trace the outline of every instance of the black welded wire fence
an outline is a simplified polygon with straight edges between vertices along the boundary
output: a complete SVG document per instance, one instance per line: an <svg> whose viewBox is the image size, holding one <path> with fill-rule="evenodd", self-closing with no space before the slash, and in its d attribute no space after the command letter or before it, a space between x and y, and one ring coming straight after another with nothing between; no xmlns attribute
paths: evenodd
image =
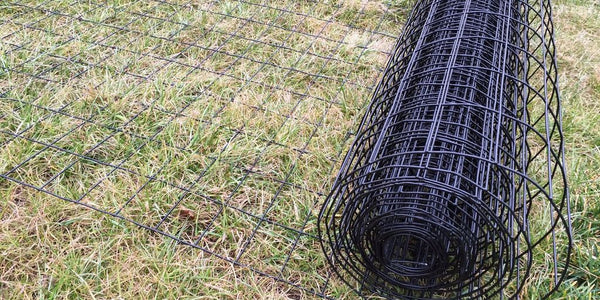
<svg viewBox="0 0 600 300"><path fill-rule="evenodd" d="M0 84L0 189L27 189L49 197L73 202L154 231L220 259L294 287L300 292L325 297L337 297L332 275L319 248L316 214L329 189L328 181L353 134L350 120L368 97L388 55L391 59L358 134L359 139L341 169L352 177L339 177L325 215L337 231L326 231L325 242L335 239L332 268L363 295L373 291L390 296L439 297L422 289L439 286L438 278L451 283L441 288L450 295L460 292L451 284L461 280L463 295L516 294L534 262L529 256L536 245L566 239L561 225L565 202L558 100L548 3L420 1L392 54L386 52L395 38L404 1L267 1L247 0L225 1L14 1L0 3L0 47L3 56ZM558 283L562 269L562 249L554 249L552 270ZM485 7L497 14L476 14L460 22L465 7ZM393 194L410 202L380 205L365 200L383 199ZM409 208L410 216L387 219L378 212ZM373 184L392 176L406 181L379 189ZM441 251L442 244L457 251L447 251L442 264L427 268ZM386 245L377 249L360 242L363 235ZM410 217L414 235L396 233ZM440 239L434 244L416 245L433 232ZM450 270L438 277L419 278L445 266ZM457 227L435 229L433 220ZM459 27L462 36L477 35L481 38L455 39ZM379 228L374 219L381 217L390 227ZM539 224L527 225L528 218L538 214ZM371 267L391 266L390 272L376 271ZM538 199L555 198L550 208ZM352 209L351 199L366 198ZM427 186L408 177L428 179ZM418 247L425 256L411 258ZM436 139L426 139L435 128ZM462 233L466 241L453 238ZM464 230L469 224L479 230ZM455 203L439 203L451 198Z"/></svg>
<svg viewBox="0 0 600 300"><path fill-rule="evenodd" d="M560 111L550 1L520 1L477 0L457 1L430 0L417 2L359 129L356 139L343 164L333 189L321 211L322 243L331 264L341 278L360 292L409 299L465 299L516 298L527 283L531 272L540 272L553 279L554 285L546 288L548 295L554 291L565 275L570 249L570 232L568 196L564 169ZM550 248L548 257L536 256L534 250L541 247Z"/></svg>
<svg viewBox="0 0 600 300"><path fill-rule="evenodd" d="M215 266L224 261L284 283L282 293L294 286L293 295L335 296L324 258L306 263L306 258L320 252L315 224L317 207L325 194L330 176L351 134L351 127L331 122L339 119L337 113L348 106L350 97L358 108L368 97L390 49L394 40L397 17L383 1L366 2L344 1L183 1L12 1L0 2L0 49L2 56L0 83L0 188L9 195L35 193L31 201L66 200L132 223L204 251ZM315 179L308 180L303 173L311 173ZM333 138L336 146L325 143Z"/></svg>

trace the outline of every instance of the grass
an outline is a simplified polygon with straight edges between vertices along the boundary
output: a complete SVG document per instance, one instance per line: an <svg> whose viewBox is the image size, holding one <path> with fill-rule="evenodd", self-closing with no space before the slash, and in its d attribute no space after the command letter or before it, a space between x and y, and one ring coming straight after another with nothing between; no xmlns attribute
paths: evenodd
<svg viewBox="0 0 600 300"><path fill-rule="evenodd" d="M141 1L60 1L38 7L40 1L17 1L0 4L0 68L0 116L0 173L10 172L10 177L39 187L43 192L0 178L0 298L216 298L310 298L311 294L226 261L231 260L316 290L323 289L329 271L315 239L317 204L330 186L336 168L368 100L376 78L411 3L396 0L382 19L384 3L355 1L319 3L308 1L280 1L268 5L288 8L295 13L255 5L253 1L220 1L216 3ZM564 109L564 125L572 202L575 247L570 275L555 299L590 299L599 294L600 168L599 70L600 8L591 1L558 1L553 3ZM121 220L56 198L77 201L118 215L202 247L227 260L221 259ZM325 293L335 297L354 297L349 289L333 276ZM525 298L531 298L551 279L535 273ZM297 235L298 228L310 235ZM12 138L18 131L23 138Z"/></svg>

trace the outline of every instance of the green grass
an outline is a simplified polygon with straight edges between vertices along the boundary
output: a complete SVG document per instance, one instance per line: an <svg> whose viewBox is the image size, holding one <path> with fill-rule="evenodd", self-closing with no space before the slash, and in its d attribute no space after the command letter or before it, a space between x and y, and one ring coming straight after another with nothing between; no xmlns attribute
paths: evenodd
<svg viewBox="0 0 600 300"><path fill-rule="evenodd" d="M155 1L82 1L76 4L65 0L43 6L62 15L5 3L0 8L0 34L0 94L0 131L15 133L31 126L19 140L0 132L0 173L4 173L23 162L10 177L41 187L51 193L114 213L152 227L180 200L172 215L157 229L194 244L209 225L210 229L197 245L227 258L310 288L322 289L328 269L316 240L245 215L236 208L265 217L278 224L316 234L317 192L327 192L345 148L370 96L369 88L377 79L377 67L383 67L395 38L369 33L380 24L380 32L398 33L411 1L370 1L346 1L336 12L336 2L280 1L271 3L299 13L280 16L281 10L268 10L246 2L220 1L214 6L193 3L187 6L168 6ZM0 299L29 299L128 298L286 299L309 298L310 294L193 248L177 245L172 239L4 179L0 179ZM600 103L600 7L592 1L560 1L553 3L564 114L564 130L572 205L575 248L569 276L554 299L591 299L600 294L600 220ZM551 278L535 272L523 298L532 299L549 284ZM337 297L354 297L351 291L333 276L327 294ZM381 21L383 3L393 2L393 10ZM328 76L312 83L306 75L291 70ZM250 21L238 30L247 19L273 21L277 27ZM24 138L55 145L61 149L49 148ZM270 46L287 40L282 51ZM18 1L34 8L40 1ZM295 25L303 34L288 35ZM257 228L253 241L246 246L253 229ZM32 73L51 81L30 79ZM348 81L341 89L339 81L348 75ZM286 261L291 244L297 248ZM92 67L74 80L69 79L87 69ZM358 29L344 25L354 21ZM248 79L265 85L245 83ZM345 35L343 45L335 43ZM281 180L294 184L281 186ZM176 186L191 190L187 194ZM253 42L258 36L263 43Z"/></svg>
<svg viewBox="0 0 600 300"><path fill-rule="evenodd" d="M600 114L600 105L598 101L600 94L600 21L597 16L600 12L600 7L595 1L556 1L554 11L557 29L556 33L559 63L560 79L564 104L564 130L566 142L566 156L571 194L571 207L573 214L574 250L570 272L570 276L563 285L557 298L594 299L600 295L600 220L600 158Z"/></svg>

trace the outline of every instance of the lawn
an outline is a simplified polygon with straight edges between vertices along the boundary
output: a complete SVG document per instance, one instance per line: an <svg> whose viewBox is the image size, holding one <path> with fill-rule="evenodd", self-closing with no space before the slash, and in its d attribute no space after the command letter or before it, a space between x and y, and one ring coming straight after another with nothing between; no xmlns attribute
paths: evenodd
<svg viewBox="0 0 600 300"><path fill-rule="evenodd" d="M352 298L356 296L330 272L316 239L316 217L370 97L411 5L410 1L270 1L248 0L216 1L159 0L145 1L44 1L10 0L0 3L0 237L0 299L157 298L258 298L291 299L316 297L313 292L338 298ZM574 250L569 276L554 299L593 299L600 291L600 125L600 6L591 0L553 2L564 118L565 146L573 214ZM533 273L530 287L523 292L523 299L535 299L538 287L546 286L551 278Z"/></svg>

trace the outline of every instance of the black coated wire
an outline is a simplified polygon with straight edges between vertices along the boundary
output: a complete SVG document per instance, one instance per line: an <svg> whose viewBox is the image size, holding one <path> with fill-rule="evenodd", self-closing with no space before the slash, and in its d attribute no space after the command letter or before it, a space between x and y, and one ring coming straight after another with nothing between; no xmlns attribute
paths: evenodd
<svg viewBox="0 0 600 300"><path fill-rule="evenodd" d="M6 68L14 78L25 79L38 89L59 89L70 85L74 90L107 88L107 79L84 87L87 74L102 71L127 83L123 95L141 82L178 89L200 74L211 79L190 97L170 108L157 107L158 98L147 99L117 124L104 122L109 104L84 113L72 108L87 100L76 96L55 104L34 92L25 97L27 86L0 84L0 103L12 109L0 111L0 120L9 126L0 129L0 150L21 142L35 150L7 163L0 173L0 186L16 185L84 206L163 235L212 256L294 288L300 294L331 298L330 270L304 263L312 246L323 241L334 270L361 294L378 293L387 297L419 298L486 298L496 294L511 297L519 293L535 265L533 249L550 245L554 290L564 275L568 251L555 245L569 239L568 206L562 159L562 142L549 2L511 1L419 1L391 57L385 73L321 217L324 228L322 241L314 232L315 215L311 211L321 202L328 183L302 185L291 178L319 150L314 138L324 134L328 115L343 106L345 92L370 89L374 84L352 74L366 67L380 73L378 66L365 66L364 57L374 53L389 55L371 43L396 36L381 28L391 18L389 7L381 3L380 11L372 10L372 3L331 2L331 12L320 16L311 9L325 6L317 1L305 3L309 10L297 11L295 1L235 0L229 10L222 10L220 1L157 1L117 3L72 0L66 7L48 0L37 3L15 0L4 4L16 13L0 22L4 55L26 57ZM165 127L181 119L197 121L196 132L207 132L218 126L223 144L204 154L205 163L186 181L166 176L174 162L198 152L190 135L181 141L164 140ZM206 241L224 219L248 220L238 251L219 251ZM142 218L151 211L127 212L155 185L176 191L154 220ZM213 178L208 169L223 164L237 183L220 198L198 187ZM238 206L233 199L256 182L272 184L272 195L263 207ZM290 190L312 195L311 204L292 222L286 222L274 208L290 199ZM178 212L190 204L213 215L195 234L186 235L186 224L178 224ZM120 177L132 177L137 184L112 203L99 201L102 185ZM266 253L264 262L245 257L265 231L279 238L281 253ZM288 151L295 160L275 176L260 169L273 149ZM228 156L232 141L244 137L257 141L257 151L243 162ZM228 107L241 104L250 110L246 120L234 126L216 121ZM290 122L304 125L310 131L298 144L276 138ZM273 117L282 120L270 135L257 133L247 120ZM61 189L70 173L81 180L97 171L97 177L81 186L81 191L70 195ZM134 131L129 126L151 113L163 116L162 126ZM20 174L47 169L43 157L66 159L38 181ZM66 141L82 133L99 135L86 149L71 148ZM196 11L213 19L211 27L175 17L184 11ZM236 95L265 89L266 97L256 104L243 103ZM300 105L316 102L325 110L308 120L300 114ZM38 129L51 120L73 125L56 135ZM283 92L293 96L289 111L268 106ZM289 66L255 54L262 50L295 58ZM193 115L188 107L199 102L218 107L206 116ZM232 83L232 96L213 92L210 87L223 78ZM127 152L97 155L118 138L127 146ZM158 81L156 75L168 69L188 70L169 82ZM172 154L160 158L144 157L143 150L156 146ZM34 37L38 34L57 40L51 47L38 49ZM11 115L27 115L28 110L40 112L30 122L21 124ZM81 32L68 32L47 24L76 24ZM377 24L363 25L360 20L369 14L379 13ZM337 55L341 48L357 48L356 58ZM206 53L203 59L191 62L184 57L192 52ZM326 157L329 172L343 151L341 146L335 157ZM267 81L270 68L281 74L282 81ZM228 58L222 68L211 67L208 61ZM369 42L357 46L352 39L363 33ZM241 61L251 66L252 73L239 74ZM294 85L293 77L308 77L307 85ZM325 67L335 64L340 70L339 74L326 73ZM154 69L137 68L146 60L153 61ZM180 38L189 31L202 32L192 39ZM78 49L66 54L54 49L66 46ZM89 57L87 49L101 49L99 57ZM542 232L528 220L542 219ZM317 91L325 84L336 87L326 93ZM162 46L173 46L178 52L162 52ZM105 19L89 18L106 9ZM248 46L241 49L230 46L241 41ZM132 47L145 39L148 48ZM262 29L256 32L245 32L249 25ZM357 5L350 20L348 5ZM305 281L299 281L293 274L304 273ZM281 37L277 41L265 37L274 33ZM302 48L294 43L298 40L309 41ZM159 30L166 26L174 29L166 33ZM86 164L90 174L79 171ZM119 65L119 57L131 58ZM153 165L149 172L140 165ZM223 23L236 24L224 30ZM328 52L319 48L330 43ZM348 140L354 133L343 133Z"/></svg>
<svg viewBox="0 0 600 300"><path fill-rule="evenodd" d="M0 82L0 132L0 152L22 144L32 148L31 152L20 151L11 161L3 161L0 172L0 187L36 191L51 199L61 199L134 224L199 250L211 258L209 264L228 263L271 279L284 294L332 297L329 270L304 263L305 252L319 254L314 210L328 189L325 182L299 183L299 169L314 160L317 141L326 133L328 118L343 105L344 91L350 89L371 93L376 81L355 74L356 68L381 72L383 66L365 62L367 57L389 55L388 50L373 46L374 41L388 43L397 33L382 25L390 19L390 12L385 4L374 9L373 4L339 0L334 3L254 0L216 1L163 0L118 2L72 0L67 2L11 0L0 5L12 15L0 21L0 50L4 56L16 59L2 68L11 80ZM126 95L140 84L151 84L172 92L187 90L192 85L198 87L184 97L177 97L171 107L161 107L159 95L132 99L131 111L115 111L124 117L118 122L106 122L112 106L107 102L84 111L77 107L89 105L86 97L41 97L46 92L69 87L74 93L103 90L116 81L123 82L118 96ZM221 143L213 149L199 149L193 135L166 139L167 126L189 120L194 134L214 133ZM228 170L227 180L236 183L222 195L211 194L204 187L216 177L210 171L219 168ZM210 238L223 229L240 232L238 249L223 249ZM171 191L170 196L151 203L165 205L158 211L144 208L135 212L141 198L160 187L160 193ZM260 240L265 240L265 231L278 242L262 260L249 258ZM249 190L270 194L264 205L235 203L235 198ZM112 204L102 186L122 178L132 178L133 186L120 189ZM226 122L218 120L233 106L243 106L248 113L242 123ZM241 160L229 152L241 141L252 141L255 152ZM291 160L277 162L280 168L271 172L261 169L271 157L271 151L284 152ZM295 216L278 215L282 205L294 200L307 207ZM334 171L334 164L344 155L341 148L325 156L325 176ZM184 160L186 169L195 169L187 180L167 175ZM296 140L285 140L282 133L293 125L308 131ZM265 120L269 118L276 124L269 133L260 132L249 120ZM152 115L160 116L160 126L136 127L136 122ZM181 211L208 215L208 220L195 223L181 218ZM68 124L60 132L40 131L49 122ZM198 103L215 108L203 116L190 112ZM224 220L244 221L248 228L226 228ZM76 137L87 142L84 148L73 148L68 141ZM165 156L153 157L145 154L148 148L164 150ZM67 192L71 179L81 182L81 186ZM164 75L167 70L183 71L166 80ZM264 95L261 99L239 97L243 93ZM184 159L201 155L203 165ZM29 172L46 174L39 179L22 175ZM222 82L230 83L231 93L223 93ZM119 151L105 151L119 140ZM62 162L54 165L45 161L49 156ZM346 143L352 134L344 132L342 142ZM320 110L306 111L309 103ZM299 201L294 197L296 192L305 196ZM271 105L279 101L286 104L281 107ZM285 64L278 56L291 58ZM32 86L18 85L20 81L28 82ZM197 15L207 18L206 26ZM300 77L306 84L294 83ZM194 78L206 78L200 84ZM23 115L29 122L20 123ZM89 78L100 79L90 84ZM282 94L291 96L282 101ZM40 42L38 36L49 39ZM341 55L351 50L352 55Z"/></svg>
<svg viewBox="0 0 600 300"><path fill-rule="evenodd" d="M463 299L518 298L532 270L548 261L534 261L534 248L549 242L552 263L550 275L554 277L554 286L548 288L548 294L555 290L565 274L571 249L568 198L563 158L563 145L552 26L549 1L495 0L472 0L462 1L428 0L417 2L360 126L355 140L344 161L331 193L323 206L319 217L321 241L332 267L343 280L362 294L374 292L386 297L409 299Z"/></svg>

